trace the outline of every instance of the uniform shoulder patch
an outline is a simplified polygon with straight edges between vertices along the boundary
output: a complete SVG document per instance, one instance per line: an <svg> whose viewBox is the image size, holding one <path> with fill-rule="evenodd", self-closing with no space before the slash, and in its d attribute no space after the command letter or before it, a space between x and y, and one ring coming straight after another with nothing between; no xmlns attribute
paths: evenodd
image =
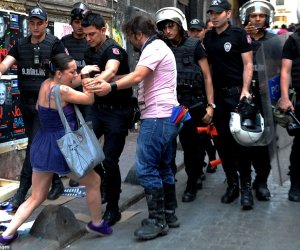
<svg viewBox="0 0 300 250"><path fill-rule="evenodd" d="M247 40L248 44L251 44L252 42L251 36L248 34L247 36Z"/></svg>
<svg viewBox="0 0 300 250"><path fill-rule="evenodd" d="M117 48L112 48L112 50L113 54L118 55L120 54L120 50Z"/></svg>

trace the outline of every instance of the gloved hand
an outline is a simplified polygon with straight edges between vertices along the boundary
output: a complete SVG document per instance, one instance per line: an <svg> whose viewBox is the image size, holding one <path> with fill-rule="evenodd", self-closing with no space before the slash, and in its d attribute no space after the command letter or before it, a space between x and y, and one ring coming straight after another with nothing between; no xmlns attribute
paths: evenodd
<svg viewBox="0 0 300 250"><path fill-rule="evenodd" d="M246 119L248 118L251 119L255 118L257 111L257 109L254 102L250 99L244 96L240 101L237 108L239 115L240 113L241 118Z"/></svg>

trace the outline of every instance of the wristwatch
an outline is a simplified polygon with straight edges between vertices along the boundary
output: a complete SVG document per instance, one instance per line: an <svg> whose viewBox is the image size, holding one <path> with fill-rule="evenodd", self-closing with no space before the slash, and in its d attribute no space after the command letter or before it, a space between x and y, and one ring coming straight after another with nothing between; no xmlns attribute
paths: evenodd
<svg viewBox="0 0 300 250"><path fill-rule="evenodd" d="M208 107L212 107L214 110L216 107L217 106L213 103L208 103L207 105Z"/></svg>

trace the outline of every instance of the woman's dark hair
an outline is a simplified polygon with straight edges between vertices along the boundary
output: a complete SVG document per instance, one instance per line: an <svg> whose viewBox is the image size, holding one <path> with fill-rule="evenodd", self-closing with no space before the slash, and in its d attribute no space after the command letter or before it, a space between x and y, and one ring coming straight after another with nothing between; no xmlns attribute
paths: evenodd
<svg viewBox="0 0 300 250"><path fill-rule="evenodd" d="M153 35L157 34L157 29L155 23L150 18L143 16L135 16L122 25L122 32L127 36L133 34L137 34L135 33L140 32L144 34L149 37L153 36Z"/></svg>
<svg viewBox="0 0 300 250"><path fill-rule="evenodd" d="M52 58L49 64L49 72L51 76L54 76L56 71L58 70L63 71L69 69L69 65L68 64L74 60L71 56L64 53L60 53L52 57Z"/></svg>
<svg viewBox="0 0 300 250"><path fill-rule="evenodd" d="M99 14L94 13L90 11L84 16L84 18L82 20L82 24L81 22L82 27L86 27L93 26L97 28L97 29L101 29L101 28L106 26L104 18Z"/></svg>

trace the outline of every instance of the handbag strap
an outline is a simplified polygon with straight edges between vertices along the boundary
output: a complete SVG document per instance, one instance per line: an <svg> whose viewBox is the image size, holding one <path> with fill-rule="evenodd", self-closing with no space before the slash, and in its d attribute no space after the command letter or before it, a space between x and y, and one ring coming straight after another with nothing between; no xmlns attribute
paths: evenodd
<svg viewBox="0 0 300 250"><path fill-rule="evenodd" d="M65 130L65 133L67 133L71 132L71 129L69 123L68 123L62 108L61 103L60 86L58 83L54 88L54 92L55 100L58 112L63 125Z"/></svg>
<svg viewBox="0 0 300 250"><path fill-rule="evenodd" d="M55 92L55 100L57 108L58 111L66 133L71 131L71 129L63 112L61 104L60 86L58 83L56 86L55 84L54 94ZM83 117L82 114L77 106L77 105L74 104L75 113L78 120L81 126L82 125L86 122L85 121Z"/></svg>

